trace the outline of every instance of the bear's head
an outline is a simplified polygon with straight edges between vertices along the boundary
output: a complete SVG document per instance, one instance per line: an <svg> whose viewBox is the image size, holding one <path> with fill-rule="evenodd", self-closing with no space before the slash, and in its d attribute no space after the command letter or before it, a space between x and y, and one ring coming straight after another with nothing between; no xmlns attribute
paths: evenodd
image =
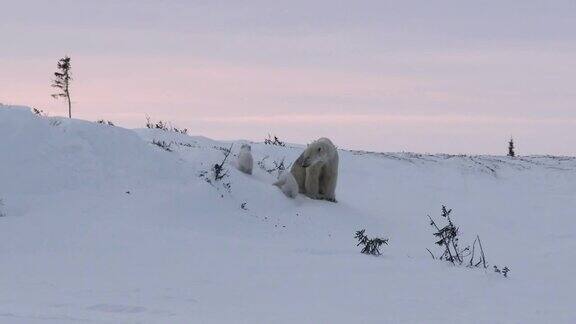
<svg viewBox="0 0 576 324"><path fill-rule="evenodd" d="M242 144L240 150L245 151L251 151L251 146L247 144Z"/></svg>
<svg viewBox="0 0 576 324"><path fill-rule="evenodd" d="M319 162L323 162L328 161L330 152L330 147L325 143L321 141L315 141L307 146L306 150L303 153L299 162L301 166L305 168L315 164Z"/></svg>

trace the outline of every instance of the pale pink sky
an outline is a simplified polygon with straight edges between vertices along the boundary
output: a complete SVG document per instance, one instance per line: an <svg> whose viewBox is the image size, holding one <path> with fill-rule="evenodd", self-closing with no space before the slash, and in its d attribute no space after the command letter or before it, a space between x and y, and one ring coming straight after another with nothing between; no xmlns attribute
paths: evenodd
<svg viewBox="0 0 576 324"><path fill-rule="evenodd" d="M67 54L72 57L74 82L72 86L73 116L93 120L104 118L126 127L142 127L147 116L168 121L195 134L221 139L261 140L271 132L290 142L304 143L321 136L331 137L340 147L386 151L401 151L505 154L507 139L513 134L520 154L576 154L576 110L576 4L572 1L486 1L480 3L411 1L401 3L382 1L295 1L290 3L267 1L112 1L91 2L57 1L22 1L4 4L0 17L0 103L38 106L52 115L66 115L66 103L51 98L50 81L57 59Z"/></svg>

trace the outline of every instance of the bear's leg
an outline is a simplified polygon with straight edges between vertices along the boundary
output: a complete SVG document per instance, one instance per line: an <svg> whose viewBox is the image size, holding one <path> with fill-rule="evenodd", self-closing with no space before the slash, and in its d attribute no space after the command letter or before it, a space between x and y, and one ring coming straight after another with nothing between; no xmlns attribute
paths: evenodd
<svg viewBox="0 0 576 324"><path fill-rule="evenodd" d="M321 199L319 190L320 184L320 178L322 167L322 163L317 163L306 168L305 189L305 194L309 197L313 199Z"/></svg>
<svg viewBox="0 0 576 324"><path fill-rule="evenodd" d="M318 188L319 195L319 199L327 200L332 202L336 202L335 199L336 177L338 175L333 175L329 166L329 165L325 164L322 168L320 172L319 183L319 190Z"/></svg>
<svg viewBox="0 0 576 324"><path fill-rule="evenodd" d="M301 166L301 160L302 156L300 156L293 164L290 171L298 184L299 190L299 192L303 194L306 192L305 185L306 173L306 169Z"/></svg>
<svg viewBox="0 0 576 324"><path fill-rule="evenodd" d="M324 178L325 180L323 184L324 187L321 189L324 193L324 195L325 199L334 202L336 202L335 196L335 192L337 181L337 173L331 172L329 170L325 170L325 174Z"/></svg>

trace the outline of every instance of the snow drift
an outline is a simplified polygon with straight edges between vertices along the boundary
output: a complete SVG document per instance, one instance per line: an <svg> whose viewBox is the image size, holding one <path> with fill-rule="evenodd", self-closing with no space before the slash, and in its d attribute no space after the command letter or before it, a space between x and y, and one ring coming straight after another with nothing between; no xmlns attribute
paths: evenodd
<svg viewBox="0 0 576 324"><path fill-rule="evenodd" d="M250 176L235 170L232 159L225 166L229 175L220 182L206 182L213 165L223 160L223 150L232 146L233 155L244 141L223 142L154 129L131 130L79 120L37 116L24 107L0 107L0 197L2 201L0 223L1 302L0 322L27 323L95 321L107 323L130 322L186 323L197 322L274 323L493 322L541 322L570 323L576 319L572 296L576 283L572 277L575 253L576 161L573 157L534 156L526 157L427 155L408 153L377 153L341 150L337 204L304 198L288 199L272 184L276 178L273 161L291 163L303 149L296 144L283 147L252 143L254 174ZM427 214L438 216L442 203L454 209L453 216L466 242L480 234L489 263L511 268L509 279L485 270L454 267L431 258L425 248L435 249ZM390 238L389 246L382 246L382 257L361 255L354 239L355 231L365 228L368 235ZM172 153L152 144L153 140L169 142Z"/></svg>

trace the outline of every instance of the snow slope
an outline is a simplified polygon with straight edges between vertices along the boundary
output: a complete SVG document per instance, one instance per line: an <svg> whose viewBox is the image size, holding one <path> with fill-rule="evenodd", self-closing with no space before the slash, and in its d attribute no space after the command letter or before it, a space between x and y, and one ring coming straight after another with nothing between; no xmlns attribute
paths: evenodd
<svg viewBox="0 0 576 324"><path fill-rule="evenodd" d="M0 217L0 323L64 323L85 322L108 323L353 323L429 323L450 322L495 323L576 322L574 266L576 255L576 158L539 156L530 157L462 156L340 151L340 174L336 204L299 197L290 201L272 184L276 177L255 166L255 174L249 177L233 168L233 156L226 164L230 176L211 185L200 176L223 157L222 149L233 144L158 130L130 130L78 120L34 116L27 108L1 106L0 111L0 196L4 217ZM482 269L457 268L431 258L425 248L436 249L426 215L438 216L442 203L454 209L453 218L460 227L463 241L470 241L480 234L489 263L511 268L509 279ZM281 147L252 143L254 159L272 167L272 160L292 162L302 150L301 146ZM381 257L360 255L353 232L365 228L368 235L390 237ZM174 150L170 153L150 143L155 139L169 142ZM231 150L236 153L243 141L237 141ZM221 182L230 183L230 191Z"/></svg>

